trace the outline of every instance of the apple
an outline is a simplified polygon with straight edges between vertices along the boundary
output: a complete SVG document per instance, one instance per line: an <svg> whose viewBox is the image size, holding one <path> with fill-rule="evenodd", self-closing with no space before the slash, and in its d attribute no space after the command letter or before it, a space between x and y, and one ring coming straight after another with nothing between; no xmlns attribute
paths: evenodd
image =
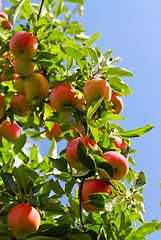
<svg viewBox="0 0 161 240"><path fill-rule="evenodd" d="M25 80L24 84L26 96L32 101L38 100L36 101L44 100L47 96L49 92L48 83L47 79L42 75L38 73L33 73L25 78Z"/></svg>
<svg viewBox="0 0 161 240"><path fill-rule="evenodd" d="M53 108L58 112L63 115L72 115L72 111L71 109L67 109L64 107L69 106L78 106L78 101L79 103L78 96L75 90L71 85L67 84L58 84L60 85L56 85L52 90L50 94L50 102Z"/></svg>
<svg viewBox="0 0 161 240"><path fill-rule="evenodd" d="M77 92L79 102L78 100L78 107L82 109L82 110L86 110L85 103L86 103L85 98L83 94L79 92Z"/></svg>
<svg viewBox="0 0 161 240"><path fill-rule="evenodd" d="M1 130L1 135L9 142L15 142L13 141L21 136L21 131L19 127L16 123L11 124L11 122L9 121L3 121L0 128Z"/></svg>
<svg viewBox="0 0 161 240"><path fill-rule="evenodd" d="M102 158L106 160L106 161L110 163L110 164L113 168L113 180L120 180L125 177L128 171L129 167L127 159L121 154L117 152L113 151L107 151L109 152L105 152L102 156ZM108 176L106 176L106 174L102 171L100 171L100 173L104 178L108 178Z"/></svg>
<svg viewBox="0 0 161 240"><path fill-rule="evenodd" d="M3 117L6 111L6 108L5 99L0 93L0 119Z"/></svg>
<svg viewBox="0 0 161 240"><path fill-rule="evenodd" d="M47 129L46 127L46 135L50 141L51 139L52 141L53 136L55 138L56 142L58 142L63 139L59 136L63 133L60 127L60 124L56 122L55 122L51 130L49 131L48 127Z"/></svg>
<svg viewBox="0 0 161 240"><path fill-rule="evenodd" d="M10 105L15 115L20 116L24 117L28 115L30 111L30 101L27 97L25 93L18 93L12 97L10 103Z"/></svg>
<svg viewBox="0 0 161 240"><path fill-rule="evenodd" d="M127 149L127 145L125 141L121 138L117 136L113 135L109 135L109 137L115 139L114 142L115 147L121 149L119 150L126 149Z"/></svg>
<svg viewBox="0 0 161 240"><path fill-rule="evenodd" d="M12 235L18 239L23 239L29 234L37 231L39 227L40 223L40 215L38 211L33 207L28 204L25 204L23 203L13 207L9 212L7 217L7 221L11 231Z"/></svg>
<svg viewBox="0 0 161 240"><path fill-rule="evenodd" d="M104 180L98 179L89 179L85 181L84 182L81 191L81 205L83 209L87 212L96 212L104 210L104 208L99 208L95 206L88 203L89 199L90 200L88 196L91 194L98 193L108 193L110 195L112 193L112 189L111 185Z"/></svg>
<svg viewBox="0 0 161 240"><path fill-rule="evenodd" d="M113 110L111 111L115 114L119 114L118 115L122 112L124 105L122 99L118 94L114 93L113 92L110 100L111 103L112 101L113 106L112 106L108 108Z"/></svg>
<svg viewBox="0 0 161 240"><path fill-rule="evenodd" d="M91 105L93 101L97 100L97 99L99 95L102 96L104 95L104 99L105 101L109 101L111 98L111 88L109 84L104 79L100 78L95 78L93 79L88 81L85 85L83 91L86 102L89 107Z"/></svg>
<svg viewBox="0 0 161 240"><path fill-rule="evenodd" d="M0 80L1 82L13 80L17 78L18 76L19 78L19 75L15 73L14 73L7 77L5 77L5 74L7 70L6 69L2 71L0 76Z"/></svg>
<svg viewBox="0 0 161 240"><path fill-rule="evenodd" d="M66 154L66 158L70 165L78 171L83 171L88 169L79 161L77 153L77 146L80 141L84 144L84 146L88 148L89 150L89 144L96 149L97 149L97 144L91 139L87 137L79 137L70 142L68 146L67 145Z"/></svg>
<svg viewBox="0 0 161 240"><path fill-rule="evenodd" d="M17 58L15 57L13 61L13 66L15 73L16 73L22 76L26 76L31 75L34 71L36 67L36 63L26 60Z"/></svg>
<svg viewBox="0 0 161 240"><path fill-rule="evenodd" d="M36 55L38 46L37 40L35 36L31 33L26 31L19 31L12 37L9 44L9 48L12 54L16 56L18 58L27 60L32 58Z"/></svg>
<svg viewBox="0 0 161 240"><path fill-rule="evenodd" d="M8 15L6 13L2 12L0 12L0 17L5 19L5 20L1 22L2 28L5 29L11 30L13 26L12 26L8 20Z"/></svg>
<svg viewBox="0 0 161 240"><path fill-rule="evenodd" d="M15 79L14 85L16 90L20 93L21 93L25 92L24 81L25 80L21 77L19 77Z"/></svg>

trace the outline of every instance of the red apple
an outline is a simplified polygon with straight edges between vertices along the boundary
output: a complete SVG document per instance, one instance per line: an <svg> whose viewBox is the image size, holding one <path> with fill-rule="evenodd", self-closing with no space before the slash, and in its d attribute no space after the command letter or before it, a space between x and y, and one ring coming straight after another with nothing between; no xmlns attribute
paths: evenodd
<svg viewBox="0 0 161 240"><path fill-rule="evenodd" d="M60 124L56 122L55 122L52 129L51 128L50 132L48 128L46 128L46 135L48 138L48 139L52 140L53 136L55 138L56 142L58 142L63 139L59 136L62 134L62 129L61 131Z"/></svg>
<svg viewBox="0 0 161 240"><path fill-rule="evenodd" d="M33 207L27 204L20 204L18 205L13 207L9 212L7 217L7 221L11 231L14 237L15 237L18 239L23 239L29 234L37 231L39 227L40 223L40 215L38 211Z"/></svg>
<svg viewBox="0 0 161 240"><path fill-rule="evenodd" d="M6 111L6 108L5 99L0 93L0 119L3 117Z"/></svg>
<svg viewBox="0 0 161 240"><path fill-rule="evenodd" d="M26 76L31 75L34 71L36 67L36 63L26 60L17 58L15 57L13 61L13 66L15 73L16 73L22 76Z"/></svg>
<svg viewBox="0 0 161 240"><path fill-rule="evenodd" d="M15 79L15 81L14 85L16 90L20 93L21 93L25 92L24 81L25 80L21 77L19 77Z"/></svg>
<svg viewBox="0 0 161 240"><path fill-rule="evenodd" d="M110 163L110 164L113 168L113 179L116 180L120 180L125 177L128 171L129 167L127 159L121 154L117 152L113 151L107 151L109 152L105 152L102 156L106 161ZM100 171L100 173L104 178L108 178L104 172Z"/></svg>
<svg viewBox="0 0 161 240"><path fill-rule="evenodd" d="M28 59L32 58L36 55L38 46L37 40L35 36L31 33L26 31L19 31L21 32L17 32L11 39L9 44L9 48L12 54L16 56L18 58L27 60Z"/></svg>
<svg viewBox="0 0 161 240"><path fill-rule="evenodd" d="M114 114L118 114L119 115L122 111L124 106L123 103L122 99L118 94L114 93L113 92L110 100L112 102L113 106L111 107L109 107L110 110L111 108Z"/></svg>
<svg viewBox="0 0 161 240"><path fill-rule="evenodd" d="M47 97L49 90L48 86L48 82L46 78L42 75L38 73L33 73L25 78L25 82L24 83L26 96L32 101L38 100L37 101L43 100Z"/></svg>
<svg viewBox="0 0 161 240"><path fill-rule="evenodd" d="M9 121L4 121L1 125L0 129L1 129L2 136L9 142L13 142L13 141L21 136L21 131L19 127L16 123L11 124L11 122Z"/></svg>
<svg viewBox="0 0 161 240"><path fill-rule="evenodd" d="M99 179L89 179L85 181L84 181L81 192L81 205L83 209L87 212L96 212L104 210L104 208L99 208L95 206L88 203L89 199L88 195L96 193L108 193L110 195L112 192L112 188L110 184L103 180Z"/></svg>
<svg viewBox="0 0 161 240"><path fill-rule="evenodd" d="M77 138L70 142L68 146L67 145L66 154L66 158L70 165L78 171L83 171L88 169L79 161L77 153L77 146L80 141L84 144L85 147L89 148L89 144L96 149L97 149L97 144L91 139L87 137L81 137Z"/></svg>
<svg viewBox="0 0 161 240"><path fill-rule="evenodd" d="M0 17L5 19L5 20L1 22L3 30L4 29L8 28L6 29L10 30L12 29L12 26L8 20L8 15L6 13L2 12L0 12Z"/></svg>
<svg viewBox="0 0 161 240"><path fill-rule="evenodd" d="M104 95L104 99L105 101L109 101L111 97L111 88L109 84L103 79L99 78L95 78L93 79L88 81L85 85L83 91L86 102L89 107L91 105L93 101L97 100L97 99L99 95L102 96Z"/></svg>
<svg viewBox="0 0 161 240"><path fill-rule="evenodd" d="M64 108L64 107L69 106L78 106L78 95L77 95L75 90L71 85L67 84L60 84L56 86L55 86L51 92L50 95L50 101L53 108L58 112L64 115L70 115L72 114L72 110Z"/></svg>
<svg viewBox="0 0 161 240"><path fill-rule="evenodd" d="M121 149L119 150L126 149L127 149L127 145L125 141L121 138L117 136L113 135L109 135L110 138L114 138L115 140L114 141L115 147Z"/></svg>
<svg viewBox="0 0 161 240"><path fill-rule="evenodd" d="M30 101L27 97L25 93L17 93L17 94L13 96L10 102L10 105L15 115L16 114L17 116L21 116L24 117L28 115L30 111Z"/></svg>

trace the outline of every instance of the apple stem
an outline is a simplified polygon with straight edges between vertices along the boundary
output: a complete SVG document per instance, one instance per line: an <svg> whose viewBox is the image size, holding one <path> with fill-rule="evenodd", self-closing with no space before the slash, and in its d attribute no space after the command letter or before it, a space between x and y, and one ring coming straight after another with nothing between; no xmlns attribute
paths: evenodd
<svg viewBox="0 0 161 240"><path fill-rule="evenodd" d="M106 179L107 182L116 190L119 194L120 195L124 197L127 195L122 194L119 190L119 189L114 186L110 181Z"/></svg>
<svg viewBox="0 0 161 240"><path fill-rule="evenodd" d="M80 217L81 225L83 228L84 232L86 232L86 229L83 222L82 215L81 199L82 187L85 179L84 177L81 181L81 183L79 185L79 190L78 194L79 198L79 207Z"/></svg>
<svg viewBox="0 0 161 240"><path fill-rule="evenodd" d="M45 0L42 0L40 7L39 12L37 16L37 22L39 20L42 9L43 5Z"/></svg>

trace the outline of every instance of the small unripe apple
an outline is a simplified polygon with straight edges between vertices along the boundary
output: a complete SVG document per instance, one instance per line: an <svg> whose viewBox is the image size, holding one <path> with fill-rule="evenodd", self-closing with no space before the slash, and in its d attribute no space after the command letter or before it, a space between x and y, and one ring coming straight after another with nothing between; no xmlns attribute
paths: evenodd
<svg viewBox="0 0 161 240"><path fill-rule="evenodd" d="M87 137L81 137L77 138L70 142L68 146L67 145L66 154L66 158L70 165L78 171L83 171L88 169L79 161L77 153L77 146L80 141L84 144L84 146L88 148L89 150L89 144L96 149L97 149L98 146L97 145L93 140Z"/></svg>
<svg viewBox="0 0 161 240"><path fill-rule="evenodd" d="M35 71L36 65L36 63L26 60L17 58L15 57L13 61L13 66L15 73L19 74L21 76L27 76L31 74Z"/></svg>
<svg viewBox="0 0 161 240"><path fill-rule="evenodd" d="M104 208L99 208L95 206L88 203L90 199L89 198L88 196L91 194L98 193L108 193L110 195L112 193L112 189L111 185L104 180L98 179L89 179L85 181L84 181L81 192L81 205L83 209L87 212L96 212L104 210Z"/></svg>
<svg viewBox="0 0 161 240"><path fill-rule="evenodd" d="M61 131L60 124L56 122L55 122L51 130L49 131L48 127L47 129L46 127L46 135L50 141L51 140L53 139L51 138L55 138L56 142L58 142L63 139L59 136L62 134L62 129Z"/></svg>
<svg viewBox="0 0 161 240"><path fill-rule="evenodd" d="M104 95L104 99L105 101L109 101L111 97L111 88L109 84L103 79L99 78L95 78L93 79L88 81L85 85L83 91L86 102L89 107L91 105L93 101L97 100L99 95L102 96Z"/></svg>
<svg viewBox="0 0 161 240"><path fill-rule="evenodd" d="M102 158L103 158L112 166L113 170L113 179L116 180L120 180L125 177L128 171L129 167L127 159L121 154L117 152L113 151L107 151L109 152L105 152L102 156ZM104 172L100 171L100 173L104 178L108 178Z"/></svg>
<svg viewBox="0 0 161 240"><path fill-rule="evenodd" d="M0 119L3 117L6 111L6 108L5 99L0 93Z"/></svg>
<svg viewBox="0 0 161 240"><path fill-rule="evenodd" d="M2 28L5 29L11 30L12 28L12 26L8 20L8 15L6 13L2 12L0 12L0 17L5 19L7 20L2 21L1 24L2 24Z"/></svg>
<svg viewBox="0 0 161 240"><path fill-rule="evenodd" d="M15 89L20 93L24 93L25 91L24 83L25 81L22 77L18 77L18 79L17 77L14 83Z"/></svg>
<svg viewBox="0 0 161 240"><path fill-rule="evenodd" d="M18 32L12 37L10 41L9 46L11 53L17 57L18 58L27 60L32 58L36 55L38 46L37 40L35 36L31 33L26 31L22 31Z"/></svg>
<svg viewBox="0 0 161 240"><path fill-rule="evenodd" d="M122 112L124 105L122 99L118 94L114 93L113 92L110 100L112 102L113 106L108 108L113 110L111 111L115 114L119 114L118 115Z"/></svg>
<svg viewBox="0 0 161 240"><path fill-rule="evenodd" d="M60 84L56 86L55 86L51 92L50 95L50 102L53 108L58 112L64 115L72 115L72 110L65 108L67 106L78 106L78 96L75 90L71 85L67 84Z"/></svg>
<svg viewBox="0 0 161 240"><path fill-rule="evenodd" d="M25 82L24 83L26 96L32 101L37 101L44 100L48 94L49 90L48 86L48 82L46 78L42 75L38 73L33 73L25 78Z"/></svg>
<svg viewBox="0 0 161 240"><path fill-rule="evenodd" d="M3 123L2 123L0 128L1 130L2 137L3 137L9 142L15 142L13 141L21 136L21 131L19 127L16 123L11 124L11 122L9 121L3 121Z"/></svg>
<svg viewBox="0 0 161 240"><path fill-rule="evenodd" d="M31 233L35 232L38 230L40 223L40 215L38 211L33 207L27 204L20 204L18 205L13 207L9 212L7 217L7 221L13 236L17 238L18 239L23 239L28 235Z"/></svg>
<svg viewBox="0 0 161 240"><path fill-rule="evenodd" d="M30 101L27 97L25 93L17 93L17 94L13 96L10 102L10 105L15 115L16 114L17 116L21 116L24 117L28 115L30 111Z"/></svg>

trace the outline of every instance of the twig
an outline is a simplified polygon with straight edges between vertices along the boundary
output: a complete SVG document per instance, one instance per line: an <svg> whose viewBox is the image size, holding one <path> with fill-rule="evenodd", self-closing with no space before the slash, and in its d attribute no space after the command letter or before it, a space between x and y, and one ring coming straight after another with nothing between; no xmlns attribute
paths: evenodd
<svg viewBox="0 0 161 240"><path fill-rule="evenodd" d="M37 22L39 20L42 9L43 5L45 0L42 0L39 11L37 17Z"/></svg>
<svg viewBox="0 0 161 240"><path fill-rule="evenodd" d="M107 182L116 190L119 194L120 195L124 197L126 197L126 195L122 194L119 190L119 189L114 186L110 181L106 179Z"/></svg>
<svg viewBox="0 0 161 240"><path fill-rule="evenodd" d="M82 187L85 179L84 177L79 185L79 190L78 194L79 198L79 209L80 217L81 225L83 228L84 232L86 232L86 229L83 222L82 215L81 199Z"/></svg>
<svg viewBox="0 0 161 240"><path fill-rule="evenodd" d="M67 25L64 27L63 32L64 34L65 32L66 31L68 27L69 21L72 16L80 6L81 5L77 5L74 10L73 10L69 16L67 21L66 22Z"/></svg>

